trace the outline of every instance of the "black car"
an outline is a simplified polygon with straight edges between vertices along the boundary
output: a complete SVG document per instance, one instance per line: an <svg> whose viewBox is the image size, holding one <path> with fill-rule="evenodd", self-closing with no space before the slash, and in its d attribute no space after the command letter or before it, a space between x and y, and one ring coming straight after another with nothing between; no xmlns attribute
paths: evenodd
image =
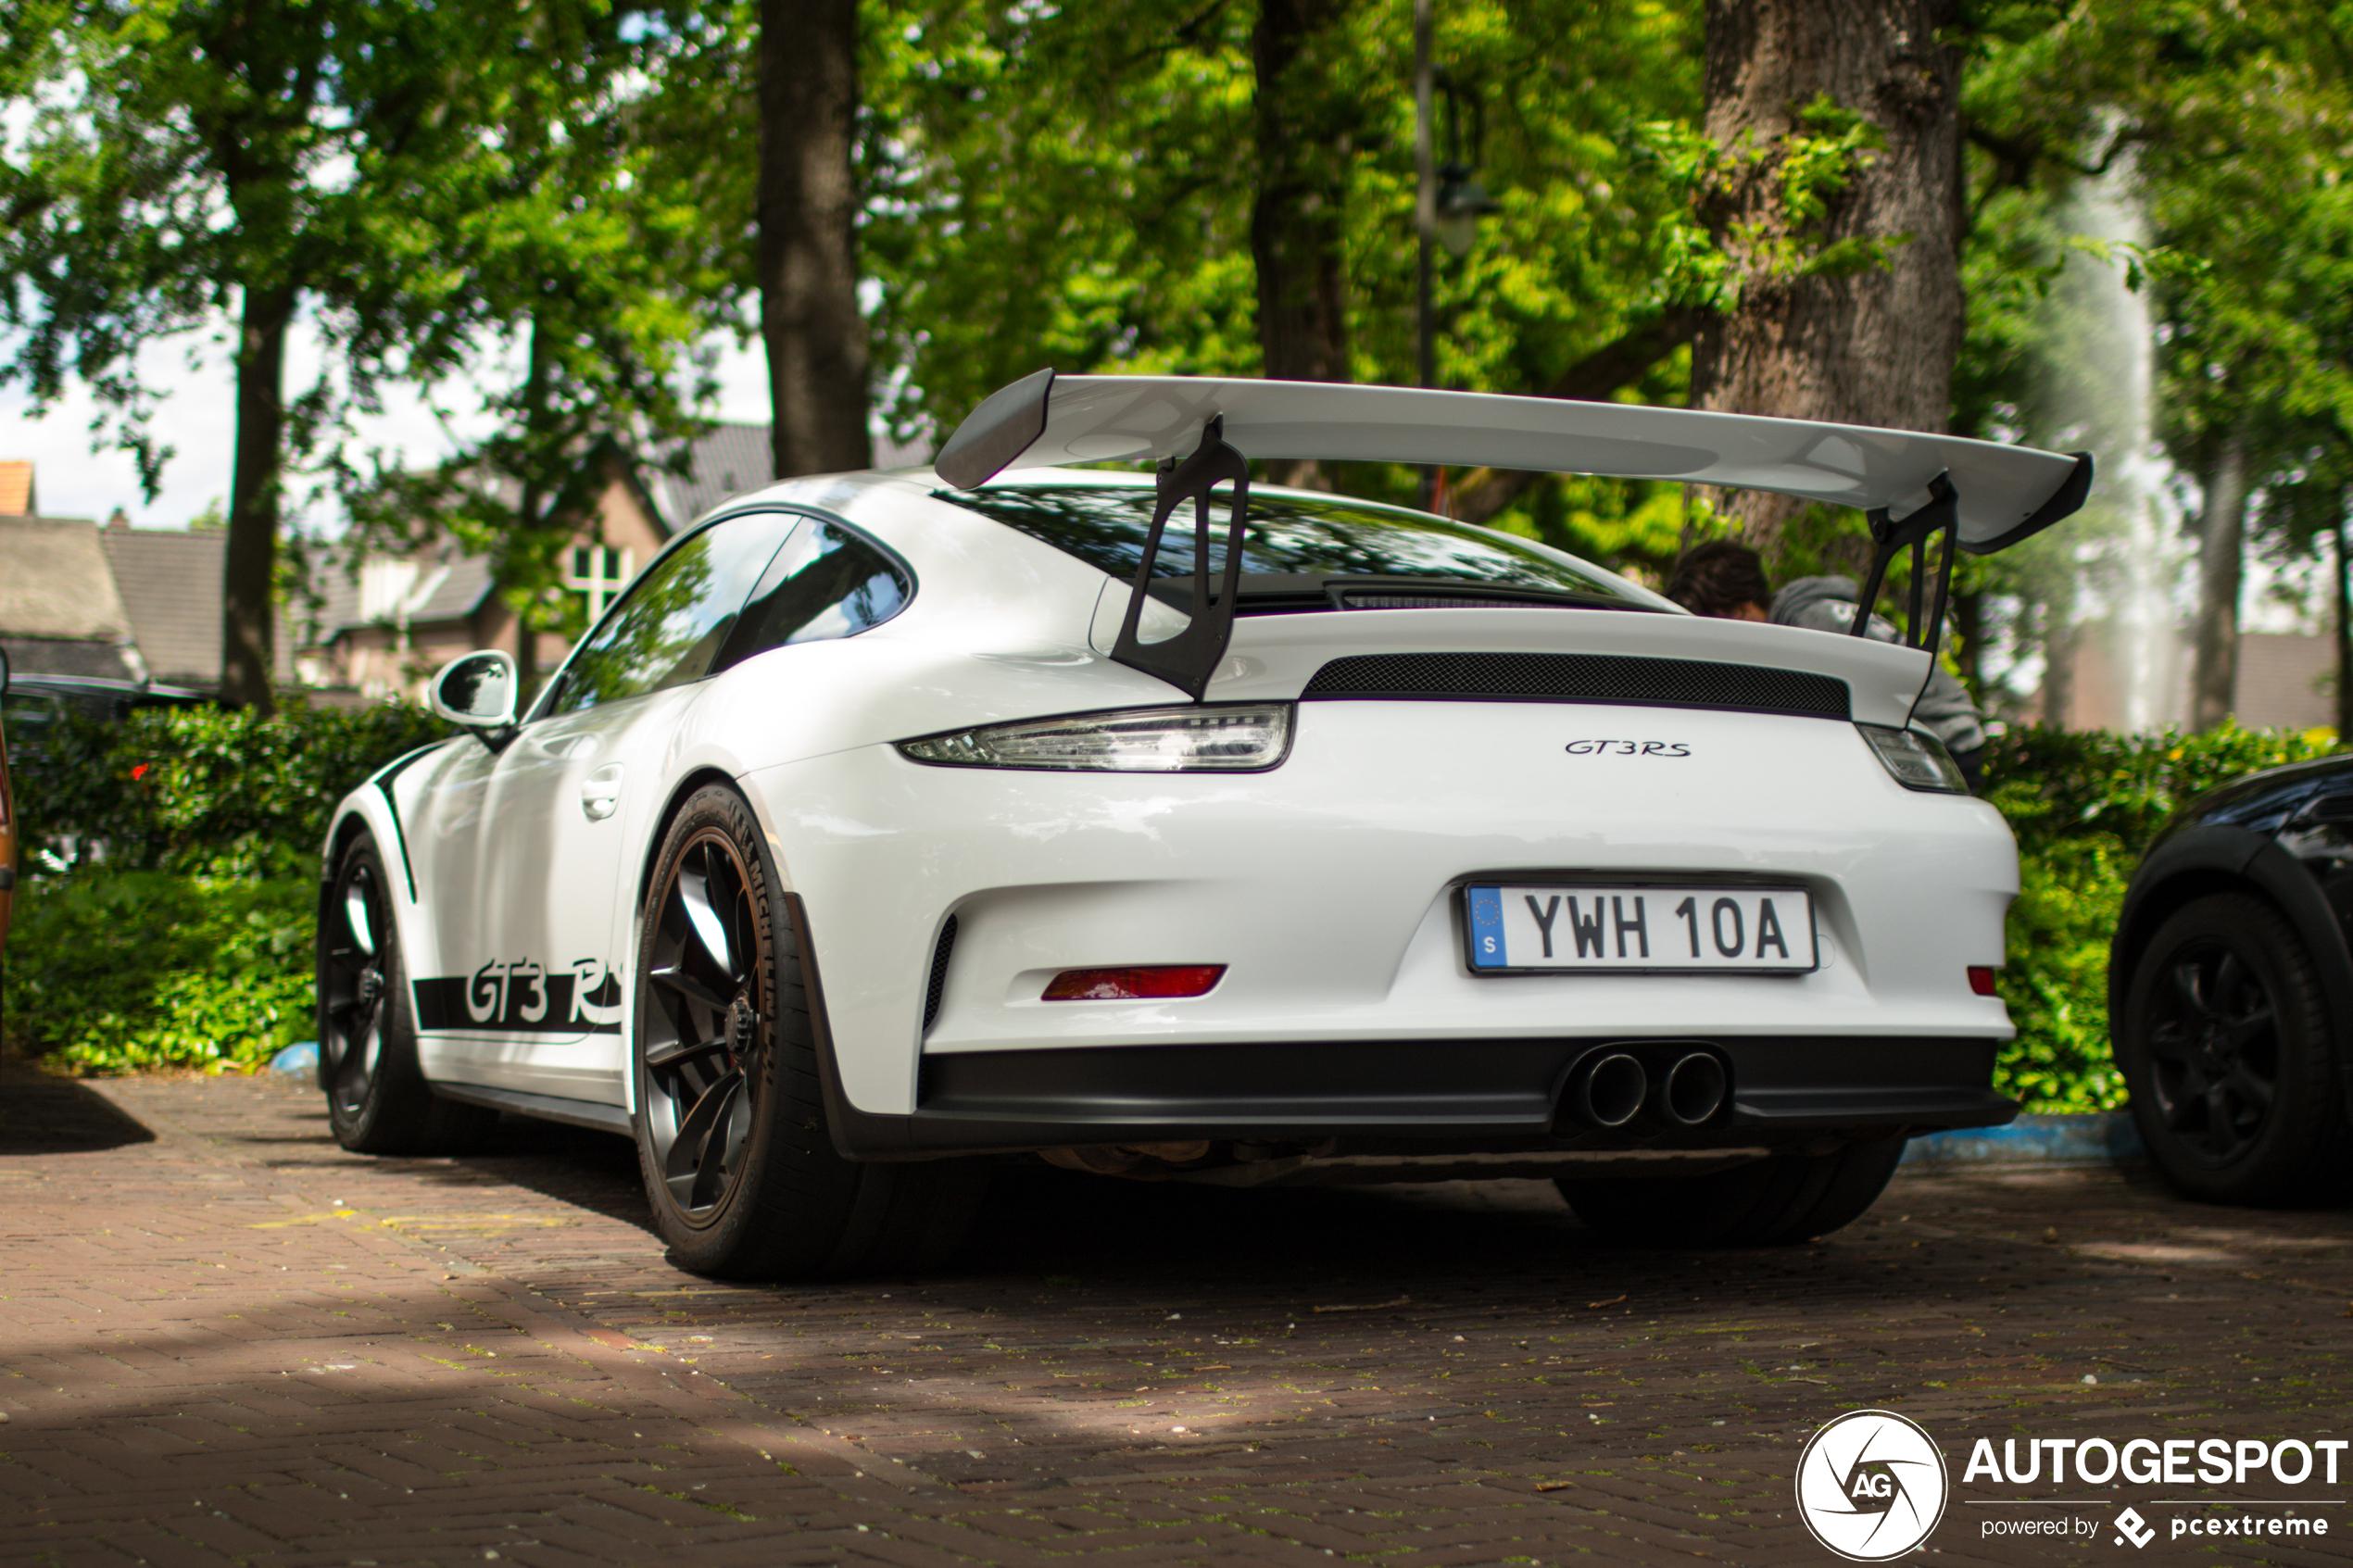
<svg viewBox="0 0 2353 1568"><path fill-rule="evenodd" d="M2353 1170L2353 759L2340 756L2254 772L2194 799L2164 828L2136 872L2123 903L2110 956L2109 1006L2116 1057L2126 1078L2135 1122L2151 1157L2176 1187L2192 1198L2226 1203L2284 1204L2341 1195Z"/></svg>
<svg viewBox="0 0 2353 1568"><path fill-rule="evenodd" d="M0 697L0 713L15 748L17 765L21 771L35 771L45 756L45 734L69 711L103 722L118 723L139 709L214 706L218 699L211 694L171 686L93 677L17 672Z"/></svg>

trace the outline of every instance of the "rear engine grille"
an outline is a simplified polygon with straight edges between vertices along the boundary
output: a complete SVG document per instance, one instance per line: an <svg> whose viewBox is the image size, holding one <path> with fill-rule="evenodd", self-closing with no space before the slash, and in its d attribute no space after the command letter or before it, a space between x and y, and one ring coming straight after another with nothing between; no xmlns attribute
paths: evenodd
<svg viewBox="0 0 2353 1568"><path fill-rule="evenodd" d="M943 925L937 942L930 968L923 1020L923 1029L927 1033L937 1019L943 1001L946 976L958 925L957 916L950 915Z"/></svg>
<svg viewBox="0 0 2353 1568"><path fill-rule="evenodd" d="M1345 591L1340 596L1342 606L1349 609L1539 608L1556 609L1568 607L1563 601L1493 596Z"/></svg>
<svg viewBox="0 0 2353 1568"><path fill-rule="evenodd" d="M1346 656L1325 664L1302 694L1303 699L1550 701L1743 710L1844 721L1851 717L1849 690L1843 681L1812 672L1693 660L1610 655L1518 653L1418 653Z"/></svg>

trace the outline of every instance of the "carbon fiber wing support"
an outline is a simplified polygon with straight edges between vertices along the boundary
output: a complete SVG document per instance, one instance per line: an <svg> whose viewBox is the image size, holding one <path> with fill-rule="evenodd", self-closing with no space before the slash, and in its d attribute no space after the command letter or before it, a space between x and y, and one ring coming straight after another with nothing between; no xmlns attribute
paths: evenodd
<svg viewBox="0 0 2353 1568"><path fill-rule="evenodd" d="M1948 475L1940 473L1928 483L1931 499L1899 521L1891 521L1887 508L1871 508L1866 515L1876 548L1849 634L1865 637L1888 569L1899 553L1908 549L1911 555L1905 646L1933 651L1938 645L1955 563L1959 496ZM1944 537L1933 597L1925 621L1922 616L1929 540L1940 534Z"/></svg>
<svg viewBox="0 0 2353 1568"><path fill-rule="evenodd" d="M1156 504L1111 659L1175 685L1199 703L1229 642L1237 605L1247 512L1249 469L1244 456L1223 439L1223 417L1207 420L1198 447L1183 460L1164 459L1156 472ZM1188 499L1194 504L1194 543L1190 616L1186 628L1172 638L1147 644L1139 640L1140 621L1168 521ZM1216 593L1211 593L1212 492L1220 482L1232 483L1231 514Z"/></svg>

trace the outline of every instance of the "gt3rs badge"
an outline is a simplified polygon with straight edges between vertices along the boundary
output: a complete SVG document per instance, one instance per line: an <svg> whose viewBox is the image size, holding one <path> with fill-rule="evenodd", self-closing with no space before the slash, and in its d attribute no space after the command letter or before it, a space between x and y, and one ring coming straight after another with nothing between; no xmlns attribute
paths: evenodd
<svg viewBox="0 0 2353 1568"><path fill-rule="evenodd" d="M1631 756L1685 758L1691 755L1687 743L1608 739L1578 739L1566 744L1565 750L1572 756Z"/></svg>

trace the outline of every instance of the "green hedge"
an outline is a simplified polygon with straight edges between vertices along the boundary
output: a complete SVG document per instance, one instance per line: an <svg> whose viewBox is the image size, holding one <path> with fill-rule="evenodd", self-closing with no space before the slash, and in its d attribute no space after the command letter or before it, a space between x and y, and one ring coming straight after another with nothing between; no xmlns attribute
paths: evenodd
<svg viewBox="0 0 2353 1568"><path fill-rule="evenodd" d="M287 1040L308 1036L316 853L333 803L385 761L447 732L419 710L387 706L353 712L290 710L272 718L215 711L144 712L123 726L62 725L46 768L21 783L20 803L33 843L71 871L36 873L20 890L8 947L7 1041L84 1072L252 1066ZM2020 1034L2000 1058L1996 1084L2037 1110L2091 1110L2120 1106L2123 1088L2109 1054L2106 1004L2107 947L2124 887L2142 850L2177 807L2206 788L2254 769L2325 754L2334 734L2237 731L2133 737L2030 728L2012 732L1989 750L1989 797L2020 838L2022 891L2008 922L2008 961L1999 983ZM103 842L107 858L91 864L86 851Z"/></svg>
<svg viewBox="0 0 2353 1568"><path fill-rule="evenodd" d="M2081 1111L2115 1109L2124 1104L2123 1085L2110 1051L2106 987L2108 946L2126 885L2141 854L2176 809L2198 793L2249 771L2327 754L2336 747L2334 731L2250 732L2229 726L2194 736L2172 731L2137 737L2037 727L2013 731L1988 749L1988 797L2018 835L2022 891L2008 918L2007 966L1998 983L2019 1033L1998 1059L1997 1087L2027 1102L2029 1111Z"/></svg>
<svg viewBox="0 0 2353 1568"><path fill-rule="evenodd" d="M87 859L95 851L117 869L161 870L191 874L279 878L313 876L329 813L343 796L398 755L449 735L449 727L420 709L391 703L351 710L287 706L272 715L218 709L142 709L115 724L71 714L45 734L43 760L17 780L19 806L34 861L48 866Z"/></svg>
<svg viewBox="0 0 2353 1568"><path fill-rule="evenodd" d="M6 956L6 1045L82 1073L168 1068L255 1068L283 1044L309 1037L318 857L329 813L340 797L393 758L448 734L447 727L416 709L387 705L356 711L288 708L272 716L217 709L144 710L115 725L70 716L45 735L43 759L15 781L26 845Z"/></svg>
<svg viewBox="0 0 2353 1568"><path fill-rule="evenodd" d="M82 1074L100 1074L163 1068L254 1070L286 1043L312 1037L313 930L318 895L316 881L199 876L96 864L32 882L19 892L6 956L6 1022L9 1047Z"/></svg>

